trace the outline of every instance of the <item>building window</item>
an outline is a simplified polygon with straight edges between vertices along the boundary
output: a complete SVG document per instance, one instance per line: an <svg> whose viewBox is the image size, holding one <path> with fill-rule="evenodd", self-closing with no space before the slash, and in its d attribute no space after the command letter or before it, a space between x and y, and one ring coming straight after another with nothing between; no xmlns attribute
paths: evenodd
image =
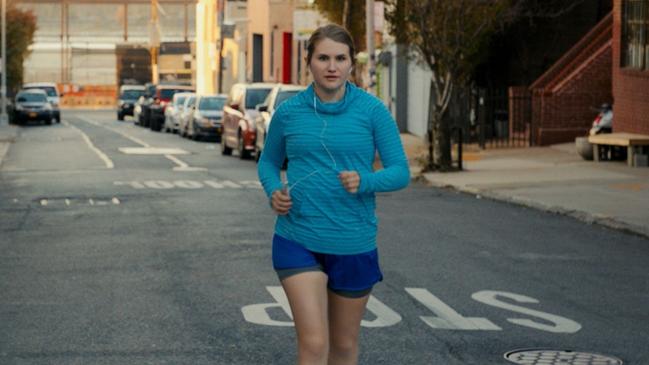
<svg viewBox="0 0 649 365"><path fill-rule="evenodd" d="M622 66L632 68L645 70L649 68L649 0L627 0L624 2L623 23L623 53Z"/></svg>

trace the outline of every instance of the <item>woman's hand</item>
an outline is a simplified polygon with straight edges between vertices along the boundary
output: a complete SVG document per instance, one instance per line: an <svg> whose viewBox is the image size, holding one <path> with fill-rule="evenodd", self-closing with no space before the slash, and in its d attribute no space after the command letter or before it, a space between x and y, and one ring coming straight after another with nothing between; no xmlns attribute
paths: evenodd
<svg viewBox="0 0 649 365"><path fill-rule="evenodd" d="M274 191L271 197L271 206L274 211L279 215L287 215L292 205L292 202L289 194L287 190L283 189Z"/></svg>
<svg viewBox="0 0 649 365"><path fill-rule="evenodd" d="M339 173L338 177L346 191L353 194L357 192L360 184L360 175L355 171L343 171Z"/></svg>

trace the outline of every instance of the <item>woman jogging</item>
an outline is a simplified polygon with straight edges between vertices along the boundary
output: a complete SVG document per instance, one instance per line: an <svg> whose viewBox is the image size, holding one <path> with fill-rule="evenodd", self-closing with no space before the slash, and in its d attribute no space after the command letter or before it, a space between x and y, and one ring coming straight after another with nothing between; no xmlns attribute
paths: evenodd
<svg viewBox="0 0 649 365"><path fill-rule="evenodd" d="M357 364L360 325L372 287L382 279L376 246L377 224L374 193L398 190L408 185L410 179L408 164L395 122L381 101L347 81L354 65L354 44L347 30L337 25L327 25L316 30L308 41L306 60L314 81L307 89L282 104L273 115L264 149L258 165L259 178L277 216L272 249L273 264L288 298L295 324L298 347L298 365L324 364ZM281 179L280 169L286 157L289 161L285 184ZM384 169L372 171L377 150Z"/></svg>

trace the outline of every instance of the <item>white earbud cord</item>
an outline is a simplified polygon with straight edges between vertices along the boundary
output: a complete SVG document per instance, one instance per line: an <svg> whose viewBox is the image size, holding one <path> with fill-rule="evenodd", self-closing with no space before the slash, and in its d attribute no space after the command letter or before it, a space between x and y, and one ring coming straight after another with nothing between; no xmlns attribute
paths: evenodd
<svg viewBox="0 0 649 365"><path fill-rule="evenodd" d="M330 151L324 142L324 137L328 124L326 120L320 116L317 111L317 107L315 91L314 89L313 104L314 110L317 117L323 122L323 127L320 136L320 142L323 147L329 156L333 164L332 169L336 172L338 172L337 164L335 159ZM287 182L284 184L286 188L287 192L289 192L297 185L304 180L315 174L320 172L317 168L316 170L299 179L291 185Z"/></svg>

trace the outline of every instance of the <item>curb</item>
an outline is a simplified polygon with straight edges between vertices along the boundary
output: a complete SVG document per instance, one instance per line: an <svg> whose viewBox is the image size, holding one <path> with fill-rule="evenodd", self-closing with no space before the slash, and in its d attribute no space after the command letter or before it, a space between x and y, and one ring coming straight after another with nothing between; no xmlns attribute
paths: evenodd
<svg viewBox="0 0 649 365"><path fill-rule="evenodd" d="M596 224L611 229L638 236L645 238L649 238L649 228L635 225L619 221L612 217L593 214L587 212L555 206L547 205L521 197L505 195L490 191L477 188L465 187L459 187L445 183L440 183L430 180L422 175L417 177L417 179L425 182L428 186L457 191L469 195L473 195L478 199L486 198L492 200L525 207L549 213L570 217L588 224Z"/></svg>

